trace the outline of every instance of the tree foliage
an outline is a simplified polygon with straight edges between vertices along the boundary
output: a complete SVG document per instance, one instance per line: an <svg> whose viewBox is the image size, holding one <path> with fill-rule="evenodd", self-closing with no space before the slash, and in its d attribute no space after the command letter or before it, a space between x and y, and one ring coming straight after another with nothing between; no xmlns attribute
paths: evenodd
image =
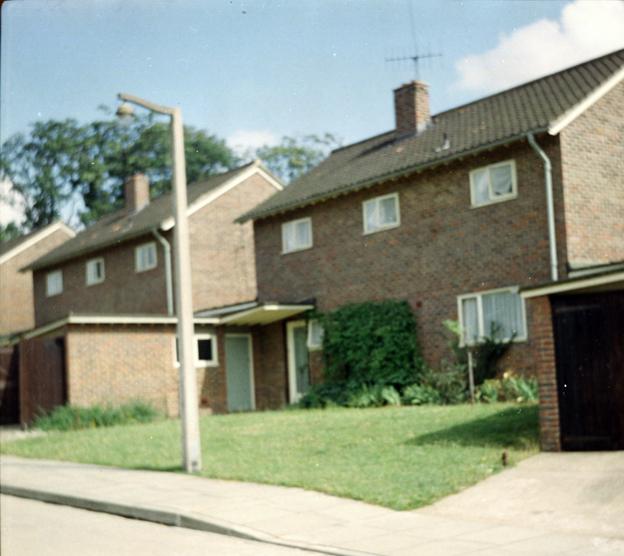
<svg viewBox="0 0 624 556"><path fill-rule="evenodd" d="M283 136L280 144L273 146L263 146L256 150L256 155L267 167L271 171L286 183L290 183L316 166L326 158L331 149L338 147L340 143L336 137L328 132L320 136L312 134L301 137L293 137Z"/></svg>
<svg viewBox="0 0 624 556"><path fill-rule="evenodd" d="M150 178L152 195L157 195L171 188L171 164L169 123L156 122L150 114L135 118L127 128L113 118L97 120L83 125L72 119L43 121L33 124L29 132L14 135L4 143L0 160L0 174L13 183L13 189L24 201L25 210L23 227L28 230L48 224L60 216L62 210L72 202L82 223L88 224L123 204L123 181L135 172L143 172ZM238 163L237 158L223 140L203 130L185 126L185 147L187 179L189 183L218 172L230 169Z"/></svg>
<svg viewBox="0 0 624 556"><path fill-rule="evenodd" d="M2 243L13 239L19 236L21 233L18 226L14 222L10 222L5 225L0 223L0 243Z"/></svg>

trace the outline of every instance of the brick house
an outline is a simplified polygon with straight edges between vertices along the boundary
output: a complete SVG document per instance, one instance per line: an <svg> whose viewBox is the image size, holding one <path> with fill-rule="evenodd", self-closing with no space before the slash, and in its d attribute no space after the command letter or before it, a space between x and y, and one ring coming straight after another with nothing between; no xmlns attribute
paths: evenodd
<svg viewBox="0 0 624 556"><path fill-rule="evenodd" d="M6 336L33 328L35 323L32 275L31 271L23 272L19 270L75 236L75 232L60 220L49 225L22 236L0 243L0 337Z"/></svg>
<svg viewBox="0 0 624 556"><path fill-rule="evenodd" d="M20 269L71 238L75 236L75 232L60 220L47 226L38 229L28 234L0 243L0 424L15 423L19 418L19 366L18 355L12 344L20 333L34 327L34 303L31 271L21 272Z"/></svg>
<svg viewBox="0 0 624 556"><path fill-rule="evenodd" d="M178 379L173 290L173 207L170 193L151 200L146 176L136 175L127 181L125 187L125 207L104 217L69 241L34 261L27 268L33 273L35 329L24 334L20 346L22 422L28 422L39 409L48 409L67 402L79 405L115 403L141 398L173 416L178 410ZM257 161L188 186L188 208L194 309L236 304L256 297L255 261L252 223L241 226L234 219L283 188ZM201 405L216 405L214 383L218 381L220 351L214 332L215 319L196 318L196 354Z"/></svg>
<svg viewBox="0 0 624 556"><path fill-rule="evenodd" d="M275 407L294 401L320 376L321 354L317 349L321 330L305 318L307 307L327 312L348 303L388 299L407 299L416 316L419 338L427 364L435 368L449 354L449 337L442 324L447 318L461 322L464 343L471 344L489 333L494 322L503 337L515 336L503 366L521 373L538 374L544 401L555 369L543 372L544 337L532 330L533 306L522 299L521 289L598 272L624 258L624 49L435 115L429 115L428 86L419 82L408 83L394 91L396 126L390 131L336 150L318 167L242 216L238 222L254 224L258 300L236 311L231 308L200 312L202 316L220 319L220 341L234 334L247 334L251 363L236 380L246 382L244 395L252 399L243 408L260 399L264 406ZM241 404L223 393L231 409ZM270 389L257 377L271 375ZM558 449L561 445L544 443L547 449Z"/></svg>

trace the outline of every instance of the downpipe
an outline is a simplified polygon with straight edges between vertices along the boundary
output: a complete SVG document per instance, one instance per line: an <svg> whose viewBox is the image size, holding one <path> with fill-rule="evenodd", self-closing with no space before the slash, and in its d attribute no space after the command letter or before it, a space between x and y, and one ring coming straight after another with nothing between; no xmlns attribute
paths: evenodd
<svg viewBox="0 0 624 556"><path fill-rule="evenodd" d="M550 259L550 272L552 281L558 281L558 267L557 250L555 226L555 220L552 175L552 165L549 158L541 147L537 143L534 137L533 133L528 133L527 138L530 145L543 161L544 167L544 175L546 194L548 228Z"/></svg>
<svg viewBox="0 0 624 556"><path fill-rule="evenodd" d="M169 242L154 228L152 232L155 238L160 242L163 247L165 259L166 296L167 300L167 312L168 316L173 316L174 312L173 303L172 270L171 269L171 248Z"/></svg>

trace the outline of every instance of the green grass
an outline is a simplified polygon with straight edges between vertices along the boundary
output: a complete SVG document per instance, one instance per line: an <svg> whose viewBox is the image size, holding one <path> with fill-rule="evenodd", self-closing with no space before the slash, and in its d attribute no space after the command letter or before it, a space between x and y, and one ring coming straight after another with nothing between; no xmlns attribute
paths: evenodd
<svg viewBox="0 0 624 556"><path fill-rule="evenodd" d="M361 409L294 410L202 417L203 476L301 487L400 509L410 509L425 505L477 482L500 470L502 450L507 450L512 464L538 451L537 405L482 404L474 406L464 405ZM1 448L2 453L26 457L54 459L133 468L180 471L180 440L179 421L170 420L146 424L67 432L52 432L45 436L6 443Z"/></svg>

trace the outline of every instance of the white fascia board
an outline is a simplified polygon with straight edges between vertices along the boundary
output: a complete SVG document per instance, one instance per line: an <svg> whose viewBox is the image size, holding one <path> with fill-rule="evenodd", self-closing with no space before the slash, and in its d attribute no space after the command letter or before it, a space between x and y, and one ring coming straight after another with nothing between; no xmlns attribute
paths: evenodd
<svg viewBox="0 0 624 556"><path fill-rule="evenodd" d="M278 190L282 190L284 186L260 166L260 161L256 160L250 167L237 174L217 188L201 196L187 208L187 216L190 216L222 196L255 174L259 174ZM160 230L167 231L174 227L175 221L174 217L169 217L160 223Z"/></svg>
<svg viewBox="0 0 624 556"><path fill-rule="evenodd" d="M585 279L576 279L564 282L555 283L541 287L521 292L521 296L525 299L561 293L612 284L620 282L624 282L624 271L600 276L589 277Z"/></svg>
<svg viewBox="0 0 624 556"><path fill-rule="evenodd" d="M623 67L615 73L600 86L596 89L584 99L550 124L548 129L549 135L557 135L567 126L579 116L609 92L619 83L624 79L624 67Z"/></svg>
<svg viewBox="0 0 624 556"><path fill-rule="evenodd" d="M68 226L63 221L59 221L44 228L27 240L17 246L0 257L0 265L13 257L24 251L48 236L57 231L63 231L71 238L75 237L76 232Z"/></svg>
<svg viewBox="0 0 624 556"><path fill-rule="evenodd" d="M177 324L177 317L143 316L123 316L71 315L43 326L22 335L22 339L28 339L45 334L56 329L68 324L127 324L131 325L150 324ZM219 318L194 318L194 324L199 325L214 325L219 324Z"/></svg>

